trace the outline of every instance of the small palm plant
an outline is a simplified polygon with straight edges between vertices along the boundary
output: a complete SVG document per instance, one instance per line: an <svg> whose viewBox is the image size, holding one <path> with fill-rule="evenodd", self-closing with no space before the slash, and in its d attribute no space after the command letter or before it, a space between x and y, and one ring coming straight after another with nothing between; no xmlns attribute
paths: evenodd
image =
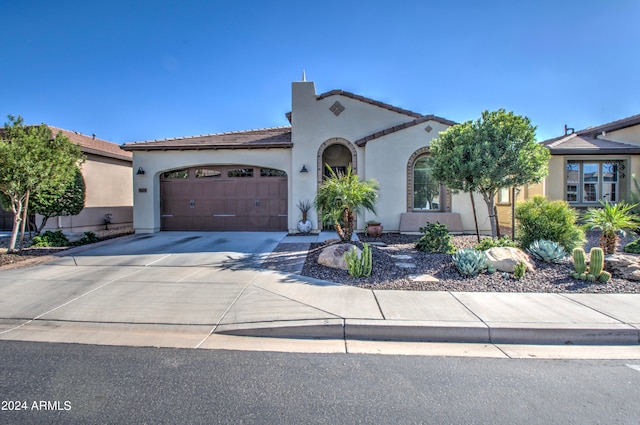
<svg viewBox="0 0 640 425"><path fill-rule="evenodd" d="M318 190L314 203L317 211L321 211L323 220L332 221L339 238L343 241L350 241L353 233L356 215L364 210L368 210L375 214L375 204L378 198L379 184L374 178L362 182L357 175L353 173L350 166L345 173L336 173L327 165L329 173Z"/></svg>
<svg viewBox="0 0 640 425"><path fill-rule="evenodd" d="M623 201L616 204L612 204L607 201L605 202L600 201L602 208L589 208L583 216L584 223L588 229L601 229L602 233L600 237L599 245L607 255L615 253L618 241L618 233L626 236L626 231L635 231L638 227L640 223L640 217L631 211L638 205L634 204L628 204Z"/></svg>

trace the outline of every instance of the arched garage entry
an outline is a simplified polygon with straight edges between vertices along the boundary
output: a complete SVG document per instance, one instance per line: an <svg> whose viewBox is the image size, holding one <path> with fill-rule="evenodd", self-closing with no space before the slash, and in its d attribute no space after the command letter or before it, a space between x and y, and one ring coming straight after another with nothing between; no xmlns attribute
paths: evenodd
<svg viewBox="0 0 640 425"><path fill-rule="evenodd" d="M227 165L221 166L209 165L168 171L160 174L160 191L161 229L167 231L286 231L288 227L287 222L287 205L288 193L286 172L269 168L245 165Z"/></svg>

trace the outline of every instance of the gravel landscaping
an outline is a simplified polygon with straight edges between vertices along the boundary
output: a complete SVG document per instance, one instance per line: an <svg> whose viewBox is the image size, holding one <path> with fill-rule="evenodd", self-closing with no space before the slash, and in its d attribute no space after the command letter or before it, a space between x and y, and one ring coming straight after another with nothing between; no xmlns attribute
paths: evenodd
<svg viewBox="0 0 640 425"><path fill-rule="evenodd" d="M533 272L527 272L523 278L518 280L513 275L500 272L469 277L459 274L452 262L450 254L428 254L415 250L415 243L420 235L407 235L395 233L386 233L378 238L371 238L359 233L361 242L357 245L362 246L362 242L383 242L387 247L372 246L373 269L370 277L353 278L345 271L330 268L316 264L319 255L325 244L312 244L302 272L305 276L371 289L413 290L428 291L506 292L567 293L640 293L640 283L617 278L613 278L607 283L581 281L573 279L570 274L573 270L573 262L569 256L560 264L549 264L531 259L537 269ZM458 235L453 237L453 243L458 249L473 247L477 242L476 235ZM585 251L598 244L599 232L588 232ZM412 276L423 274L431 275L438 280L434 282L413 281ZM398 260L391 255L410 255L412 260ZM415 264L415 268L404 268L397 266L398 262ZM633 239L627 236L621 243L619 249Z"/></svg>
<svg viewBox="0 0 640 425"><path fill-rule="evenodd" d="M70 247L24 248L22 251L14 253L6 253L10 238L4 237L0 239L0 266L12 264L21 263L19 266L30 264L39 259L50 256L54 254L72 248ZM101 230L93 232L101 241L134 233L132 227L108 230ZM70 237L71 241L79 239L84 235L81 233Z"/></svg>

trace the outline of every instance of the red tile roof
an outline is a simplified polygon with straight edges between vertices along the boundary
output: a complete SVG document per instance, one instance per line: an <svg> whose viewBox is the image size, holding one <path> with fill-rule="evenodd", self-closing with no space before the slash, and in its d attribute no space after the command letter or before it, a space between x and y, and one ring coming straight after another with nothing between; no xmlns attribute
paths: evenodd
<svg viewBox="0 0 640 425"><path fill-rule="evenodd" d="M411 121L398 125L389 128L375 133L360 139L355 142L358 146L365 146L367 142L372 140L404 129L410 127L429 121L434 121L450 126L455 125L458 123L433 115L425 115Z"/></svg>
<svg viewBox="0 0 640 425"><path fill-rule="evenodd" d="M153 150L188 150L237 149L276 148L291 148L293 145L291 141L291 127L277 127L271 128L259 129L203 135L179 138L169 138L167 139L128 143L123 146L123 149L128 151Z"/></svg>
<svg viewBox="0 0 640 425"><path fill-rule="evenodd" d="M131 162L132 160L132 154L123 150L120 146L114 143L76 132L58 128L53 126L48 126L52 131L54 135L60 132L72 142L76 144L80 145L82 152L89 153L101 156L124 160Z"/></svg>
<svg viewBox="0 0 640 425"><path fill-rule="evenodd" d="M550 150L551 154L560 155L564 155L568 154L572 155L587 154L597 155L606 154L640 154L640 146L633 144L617 141L606 140L598 137L607 132L615 131L640 124L640 114L625 118L601 125L580 130L570 134L561 136L543 141L542 144Z"/></svg>

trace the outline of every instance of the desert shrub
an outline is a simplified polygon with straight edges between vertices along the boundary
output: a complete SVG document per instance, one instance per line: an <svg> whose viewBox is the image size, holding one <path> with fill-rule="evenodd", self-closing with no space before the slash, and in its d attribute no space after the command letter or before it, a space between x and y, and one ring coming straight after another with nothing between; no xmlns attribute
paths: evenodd
<svg viewBox="0 0 640 425"><path fill-rule="evenodd" d="M361 255L359 255L355 246L345 253L344 256L346 262L349 275L356 278L364 276L370 276L372 268L372 255L370 245L364 242Z"/></svg>
<svg viewBox="0 0 640 425"><path fill-rule="evenodd" d="M452 236L445 225L438 222L433 223L428 223L427 226L419 228L422 235L416 244L416 249L428 253L451 253L455 252L455 247L451 242Z"/></svg>
<svg viewBox="0 0 640 425"><path fill-rule="evenodd" d="M576 224L577 212L564 201L548 201L544 196L535 196L535 198L519 203L516 208L516 215L517 223L516 227L517 239L522 247L528 247L535 241L541 239L557 242L568 252L584 244L584 231Z"/></svg>
<svg viewBox="0 0 640 425"><path fill-rule="evenodd" d="M559 263L565 258L567 254L563 247L559 243L546 240L536 240L527 249L527 251L530 255L538 260L549 263Z"/></svg>
<svg viewBox="0 0 640 425"><path fill-rule="evenodd" d="M514 275L517 279L521 279L524 276L527 269L525 263L521 262L518 262L514 267Z"/></svg>
<svg viewBox="0 0 640 425"><path fill-rule="evenodd" d="M452 261L459 272L464 275L476 275L484 271L487 267L487 260L485 254L481 251L469 248L471 249L462 249L457 251L452 257Z"/></svg>
<svg viewBox="0 0 640 425"><path fill-rule="evenodd" d="M636 254L640 254L640 239L636 239L636 240L624 246L623 251L624 249L624 252Z"/></svg>
<svg viewBox="0 0 640 425"><path fill-rule="evenodd" d="M40 236L34 237L31 244L32 247L63 247L68 246L69 242L68 238L60 231L45 231L45 233Z"/></svg>
<svg viewBox="0 0 640 425"><path fill-rule="evenodd" d="M473 247L478 250L485 251L491 248L496 247L516 247L518 242L511 240L511 238L505 235L501 238L490 238L492 237L482 239L479 243Z"/></svg>

